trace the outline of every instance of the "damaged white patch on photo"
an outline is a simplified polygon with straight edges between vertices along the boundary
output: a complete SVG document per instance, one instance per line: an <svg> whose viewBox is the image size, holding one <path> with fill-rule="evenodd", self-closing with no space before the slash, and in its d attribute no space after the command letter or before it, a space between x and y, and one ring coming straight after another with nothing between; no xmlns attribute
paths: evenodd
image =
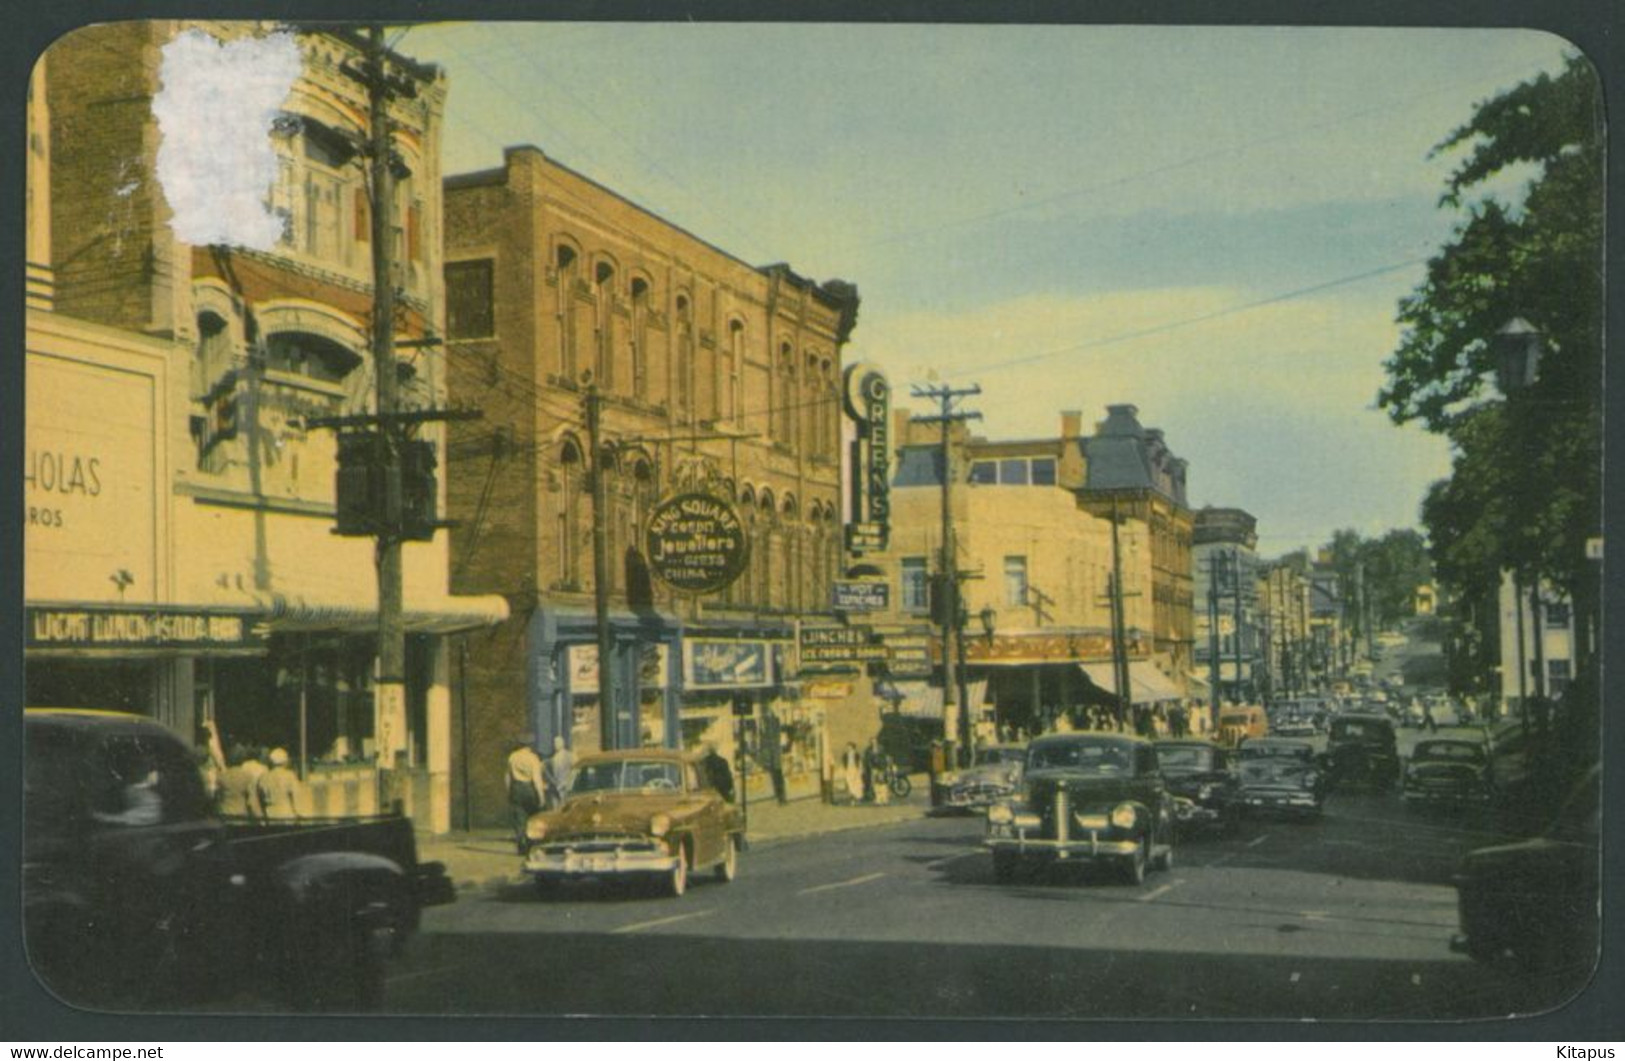
<svg viewBox="0 0 1625 1061"><path fill-rule="evenodd" d="M161 88L152 105L160 134L156 171L161 188L173 212L172 227L177 238L192 245L232 245L264 250L272 248L282 233L284 221L269 209L267 198L278 169L270 129L301 70L301 55L292 34L279 34L221 42L195 29L179 35L162 49Z"/></svg>

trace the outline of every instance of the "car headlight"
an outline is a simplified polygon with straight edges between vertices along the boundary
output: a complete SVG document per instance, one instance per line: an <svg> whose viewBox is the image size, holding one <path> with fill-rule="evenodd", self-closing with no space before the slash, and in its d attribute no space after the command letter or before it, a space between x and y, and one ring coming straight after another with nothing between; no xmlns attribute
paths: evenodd
<svg viewBox="0 0 1625 1061"><path fill-rule="evenodd" d="M1015 817L1012 807L1005 803L996 803L989 806L987 813L987 819L990 824L1002 825L1011 823Z"/></svg>
<svg viewBox="0 0 1625 1061"><path fill-rule="evenodd" d="M1214 791L1214 786L1210 784L1202 784L1197 791L1197 800L1200 802L1206 802L1212 798Z"/></svg>
<svg viewBox="0 0 1625 1061"><path fill-rule="evenodd" d="M1114 808L1108 818L1114 827L1122 829L1132 829L1137 821L1137 809L1133 804L1123 803Z"/></svg>
<svg viewBox="0 0 1625 1061"><path fill-rule="evenodd" d="M1304 775L1304 783L1311 787L1317 784L1319 779L1317 771L1307 771Z"/></svg>
<svg viewBox="0 0 1625 1061"><path fill-rule="evenodd" d="M547 821L540 816L533 816L527 820L525 827L525 838L531 842L539 842L545 838L547 831Z"/></svg>
<svg viewBox="0 0 1625 1061"><path fill-rule="evenodd" d="M664 837L669 831L672 824L670 816L662 812L653 816L650 820L648 828L650 834L655 837Z"/></svg>
<svg viewBox="0 0 1625 1061"><path fill-rule="evenodd" d="M939 779L941 784L950 786L958 782L959 778L958 773L949 772L941 775Z"/></svg>

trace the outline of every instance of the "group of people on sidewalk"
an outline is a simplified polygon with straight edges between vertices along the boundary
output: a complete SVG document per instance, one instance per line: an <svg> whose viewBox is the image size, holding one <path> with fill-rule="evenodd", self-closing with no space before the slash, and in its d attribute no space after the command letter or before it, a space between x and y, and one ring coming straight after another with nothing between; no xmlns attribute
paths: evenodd
<svg viewBox="0 0 1625 1061"><path fill-rule="evenodd" d="M234 743L228 755L223 750L213 722L205 721L202 725L204 739L203 744L208 760L203 771L206 785L221 816L259 820L297 820L306 816L303 786L285 748L277 747L268 751L242 743Z"/></svg>
<svg viewBox="0 0 1625 1061"><path fill-rule="evenodd" d="M523 837L525 825L530 816L544 809L552 809L562 802L574 759L563 738L555 735L552 754L544 761L534 746L534 736L528 733L517 736L507 760L509 800L515 837L520 853L524 853Z"/></svg>
<svg viewBox="0 0 1625 1061"><path fill-rule="evenodd" d="M841 756L841 774L851 803L886 804L889 800L888 776L890 765L876 738L870 740L866 748L860 752L855 742L848 742Z"/></svg>

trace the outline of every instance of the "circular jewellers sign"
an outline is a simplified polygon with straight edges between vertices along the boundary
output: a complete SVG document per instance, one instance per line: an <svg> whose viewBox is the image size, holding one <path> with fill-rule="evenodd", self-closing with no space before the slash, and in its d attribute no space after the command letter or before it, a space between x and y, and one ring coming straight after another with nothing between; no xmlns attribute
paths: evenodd
<svg viewBox="0 0 1625 1061"><path fill-rule="evenodd" d="M650 516L645 536L650 567L661 579L675 589L696 593L711 593L726 587L743 573L748 557L748 541L737 512L728 502L704 493L685 493L674 496L659 504Z"/></svg>

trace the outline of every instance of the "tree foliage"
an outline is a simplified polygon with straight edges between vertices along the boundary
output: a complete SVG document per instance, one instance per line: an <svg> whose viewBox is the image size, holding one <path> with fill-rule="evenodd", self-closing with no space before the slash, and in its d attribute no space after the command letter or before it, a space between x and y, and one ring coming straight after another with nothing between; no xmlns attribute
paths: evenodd
<svg viewBox="0 0 1625 1061"><path fill-rule="evenodd" d="M1440 580L1459 598L1483 605L1505 569L1558 583L1580 602L1593 575L1585 558L1585 539L1600 533L1604 142L1600 82L1584 57L1572 56L1557 75L1543 74L1479 105L1470 119L1436 147L1435 153L1461 153L1439 205L1460 215L1449 242L1429 261L1424 282L1398 306L1401 342L1386 363L1387 381L1377 400L1396 423L1418 422L1452 441L1453 473L1430 491L1421 510ZM1513 318L1523 318L1543 336L1545 351L1536 381L1511 394L1499 395L1493 382L1496 356L1492 337ZM1485 189L1495 179L1526 169L1533 174L1516 202L1501 201ZM1472 634L1490 652L1492 639L1481 628Z"/></svg>

